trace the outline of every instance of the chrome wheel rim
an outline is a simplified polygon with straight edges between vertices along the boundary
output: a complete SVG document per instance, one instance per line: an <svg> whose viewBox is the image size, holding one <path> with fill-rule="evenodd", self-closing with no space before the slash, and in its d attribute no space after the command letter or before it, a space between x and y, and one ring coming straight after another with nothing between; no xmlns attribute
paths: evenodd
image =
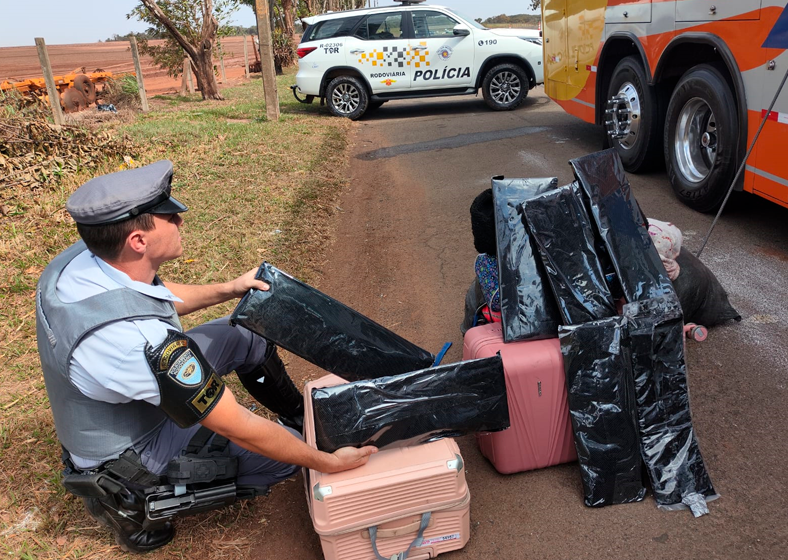
<svg viewBox="0 0 788 560"><path fill-rule="evenodd" d="M632 83L624 82L616 95L608 101L607 119L608 134L613 138L619 141L621 148L629 150L633 148L637 140L641 118L641 103L636 89Z"/></svg>
<svg viewBox="0 0 788 560"><path fill-rule="evenodd" d="M332 91L332 104L337 111L343 114L349 114L355 111L360 106L360 93L357 87L348 83L341 83Z"/></svg>
<svg viewBox="0 0 788 560"><path fill-rule="evenodd" d="M690 182L697 183L707 178L713 167L717 150L717 133L715 116L709 105L702 98L693 98L686 103L679 113L675 134L674 144L677 166L682 175Z"/></svg>
<svg viewBox="0 0 788 560"><path fill-rule="evenodd" d="M514 72L504 71L495 75L490 82L490 94L493 100L499 104L509 104L516 100L520 93L522 88L521 82L519 78Z"/></svg>

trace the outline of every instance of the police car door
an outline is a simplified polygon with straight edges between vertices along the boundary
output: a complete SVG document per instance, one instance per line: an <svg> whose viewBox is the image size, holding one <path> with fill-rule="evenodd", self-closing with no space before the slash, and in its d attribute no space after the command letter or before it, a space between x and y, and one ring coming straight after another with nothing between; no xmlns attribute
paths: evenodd
<svg viewBox="0 0 788 560"><path fill-rule="evenodd" d="M408 46L408 40L405 31L405 19L402 11L386 11L365 16L353 37L349 37L346 43L347 63L356 68L364 75L370 85L373 94L384 94L391 91L407 90L410 86L410 68L406 63L406 53Z"/></svg>
<svg viewBox="0 0 788 560"><path fill-rule="evenodd" d="M462 22L445 13L435 10L424 10L418 9L411 12L414 39L410 43L410 50L412 54L412 89L423 89L471 87L473 82L474 42L472 28L469 36L458 36L453 33L454 27Z"/></svg>

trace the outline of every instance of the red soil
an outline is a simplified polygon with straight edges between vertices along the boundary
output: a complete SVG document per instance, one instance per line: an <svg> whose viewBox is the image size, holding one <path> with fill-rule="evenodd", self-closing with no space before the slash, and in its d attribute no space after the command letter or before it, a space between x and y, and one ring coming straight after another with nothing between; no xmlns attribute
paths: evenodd
<svg viewBox="0 0 788 560"><path fill-rule="evenodd" d="M48 45L47 48L53 72L55 76L69 73L75 69L84 67L87 73L99 70L118 74L135 71L129 42L102 42L96 43L61 45ZM36 46L0 48L0 82L5 80L18 81L30 78L43 77ZM141 62L146 91L148 95L177 92L180 88L180 78L175 79L168 76L166 71L156 67L150 57L143 56ZM222 40L226 79L226 84L238 83L244 79L243 37L229 37ZM251 37L247 38L250 63L255 61ZM215 57L214 62L219 68L219 60ZM220 72L218 83L222 83ZM151 41L154 45L160 41Z"/></svg>

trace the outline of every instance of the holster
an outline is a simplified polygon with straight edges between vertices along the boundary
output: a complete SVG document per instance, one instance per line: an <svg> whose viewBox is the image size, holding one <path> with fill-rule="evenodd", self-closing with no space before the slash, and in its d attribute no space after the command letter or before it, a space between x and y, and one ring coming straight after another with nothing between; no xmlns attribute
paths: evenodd
<svg viewBox="0 0 788 560"><path fill-rule="evenodd" d="M146 469L135 452L129 448L118 459L106 463L94 471L82 472L75 468L64 448L63 461L66 467L63 473L63 485L70 493L83 498L104 498L110 495L132 492L144 500L145 508L144 528L156 526L163 520L178 515L189 515L227 506L239 499L247 499L268 493L268 487L238 488L235 483L238 471L238 460L227 453L228 440L201 426L192 438L183 454L169 462L166 477L159 477Z"/></svg>
<svg viewBox="0 0 788 560"><path fill-rule="evenodd" d="M66 474L64 471L64 476L62 482L65 489L75 496L83 498L102 498L112 494L116 494L122 490L125 486L104 473L86 474L80 474L76 473Z"/></svg>
<svg viewBox="0 0 788 560"><path fill-rule="evenodd" d="M167 469L167 483L174 485L197 484L207 483L217 480L235 479L237 475L238 460L234 457L230 457L227 449L229 444L228 439L215 433L202 426L195 434L182 454L169 462Z"/></svg>

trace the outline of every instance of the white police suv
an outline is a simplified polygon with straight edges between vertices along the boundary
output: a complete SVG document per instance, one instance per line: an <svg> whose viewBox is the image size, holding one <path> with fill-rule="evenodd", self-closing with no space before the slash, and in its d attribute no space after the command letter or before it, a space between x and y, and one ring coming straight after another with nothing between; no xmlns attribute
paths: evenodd
<svg viewBox="0 0 788 560"><path fill-rule="evenodd" d="M538 33L522 29L489 29L447 7L420 5L425 0L395 0L401 2L393 6L337 12L305 18L307 25L298 49L299 69L293 91L298 100L309 103L318 98L325 101L333 114L354 119L392 99L474 94L481 88L486 102L493 110L511 110L520 105L531 88L543 82L542 47ZM300 99L299 92L307 97Z"/></svg>

